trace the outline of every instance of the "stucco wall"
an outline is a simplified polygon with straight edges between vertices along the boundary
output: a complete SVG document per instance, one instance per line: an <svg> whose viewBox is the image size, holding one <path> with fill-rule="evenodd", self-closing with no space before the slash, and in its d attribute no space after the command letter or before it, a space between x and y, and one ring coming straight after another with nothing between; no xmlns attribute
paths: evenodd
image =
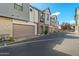
<svg viewBox="0 0 79 59"><path fill-rule="evenodd" d="M10 34L11 37L12 35L12 20L10 18L0 17L0 34Z"/></svg>

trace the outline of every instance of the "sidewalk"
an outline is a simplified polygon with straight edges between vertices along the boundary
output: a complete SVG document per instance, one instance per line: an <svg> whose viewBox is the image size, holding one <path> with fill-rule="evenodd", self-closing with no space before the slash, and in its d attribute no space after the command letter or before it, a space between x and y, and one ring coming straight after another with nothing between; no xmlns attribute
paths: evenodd
<svg viewBox="0 0 79 59"><path fill-rule="evenodd" d="M60 44L58 44L53 48L52 49L65 53L66 53L73 56L79 56L79 35L75 35L74 33L70 33L66 35L69 35L67 36L74 37L73 39L71 38L65 37L63 42Z"/></svg>

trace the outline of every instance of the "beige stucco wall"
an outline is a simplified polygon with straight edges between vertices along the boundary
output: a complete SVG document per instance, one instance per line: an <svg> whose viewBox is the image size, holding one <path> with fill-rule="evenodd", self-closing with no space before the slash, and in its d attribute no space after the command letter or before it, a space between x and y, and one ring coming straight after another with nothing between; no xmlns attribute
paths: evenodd
<svg viewBox="0 0 79 59"><path fill-rule="evenodd" d="M11 37L13 33L12 28L12 20L9 18L4 17L0 17L0 34L10 34Z"/></svg>
<svg viewBox="0 0 79 59"><path fill-rule="evenodd" d="M3 34L10 34L10 36L13 36L13 23L20 24L31 25L35 26L35 35L37 35L37 24L35 23L23 21L21 21L9 18L4 17L0 17L0 35Z"/></svg>
<svg viewBox="0 0 79 59"><path fill-rule="evenodd" d="M12 19L13 21L13 23L20 24L26 24L26 22L25 21L21 21L17 19Z"/></svg>
<svg viewBox="0 0 79 59"><path fill-rule="evenodd" d="M52 26L49 26L49 31L51 34L52 30Z"/></svg>

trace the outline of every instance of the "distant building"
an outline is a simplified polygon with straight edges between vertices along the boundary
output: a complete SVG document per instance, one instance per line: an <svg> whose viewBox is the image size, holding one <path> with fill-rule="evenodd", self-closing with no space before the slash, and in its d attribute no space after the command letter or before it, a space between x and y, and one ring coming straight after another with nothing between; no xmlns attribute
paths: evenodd
<svg viewBox="0 0 79 59"><path fill-rule="evenodd" d="M75 27L75 32L78 33L79 33L79 8L76 8L75 13L75 24L76 22Z"/></svg>
<svg viewBox="0 0 79 59"><path fill-rule="evenodd" d="M57 31L59 26L58 24L57 17L56 15L52 15L51 17L50 15L50 22L49 31L52 32Z"/></svg>
<svg viewBox="0 0 79 59"><path fill-rule="evenodd" d="M31 5L30 6L30 23L31 21L34 25L35 23L35 33L36 35L40 35L44 33L45 27L45 13L42 11L36 8Z"/></svg>
<svg viewBox="0 0 79 59"><path fill-rule="evenodd" d="M50 22L50 18L51 12L49 8L44 9L43 11L45 15L45 32L46 30L49 34L49 30Z"/></svg>

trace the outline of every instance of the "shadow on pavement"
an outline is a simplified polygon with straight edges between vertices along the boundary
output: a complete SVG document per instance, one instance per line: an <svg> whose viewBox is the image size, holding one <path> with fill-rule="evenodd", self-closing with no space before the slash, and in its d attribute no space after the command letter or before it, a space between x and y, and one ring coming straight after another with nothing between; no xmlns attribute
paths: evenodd
<svg viewBox="0 0 79 59"><path fill-rule="evenodd" d="M11 55L11 56L71 56L68 54L53 49L57 44L61 44L63 42L64 38L68 37L69 38L73 39L73 38L78 38L78 37L69 36L65 34L68 34L68 33L62 33L63 32L55 33L55 34L51 34L46 36L40 37L39 38L36 38L37 40L46 40L46 41L38 41L38 42L33 42L33 43L25 43L25 44L22 44L17 46L7 47L6 48L2 48L0 49L0 53L8 53L7 55ZM47 41L46 39L48 39ZM2 54L0 54L1 56ZM51 39L51 40L50 39ZM4 55L4 54L3 55Z"/></svg>
<svg viewBox="0 0 79 59"><path fill-rule="evenodd" d="M70 33L66 33L66 36L65 34L64 38L73 39L79 39L79 36L75 36ZM71 35L68 35L69 34Z"/></svg>

